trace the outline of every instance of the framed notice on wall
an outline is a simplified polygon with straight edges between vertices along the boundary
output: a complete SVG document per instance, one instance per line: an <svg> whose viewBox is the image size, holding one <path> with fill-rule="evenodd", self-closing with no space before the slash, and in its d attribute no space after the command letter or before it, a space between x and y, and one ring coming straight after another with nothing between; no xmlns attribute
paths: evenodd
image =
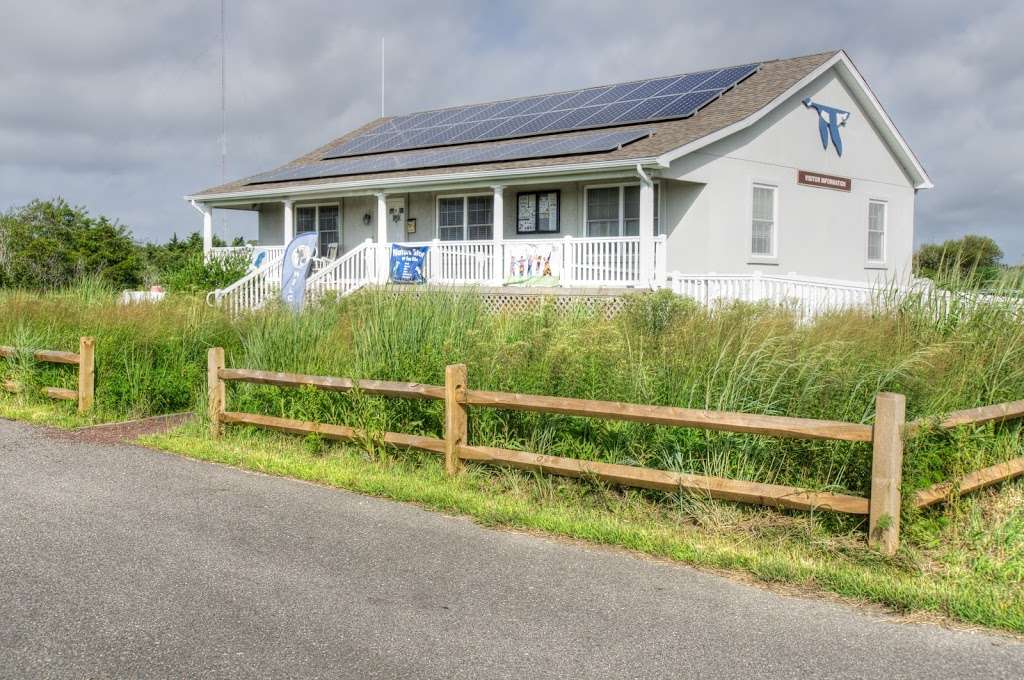
<svg viewBox="0 0 1024 680"><path fill-rule="evenodd" d="M521 192L517 196L517 234L546 233L559 233L560 191Z"/></svg>

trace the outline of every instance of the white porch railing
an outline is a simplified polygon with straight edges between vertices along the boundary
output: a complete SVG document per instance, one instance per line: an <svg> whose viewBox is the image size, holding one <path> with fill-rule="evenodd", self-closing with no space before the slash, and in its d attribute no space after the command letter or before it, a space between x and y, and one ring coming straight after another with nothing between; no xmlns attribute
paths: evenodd
<svg viewBox="0 0 1024 680"><path fill-rule="evenodd" d="M215 247L210 250L210 259L228 259L235 256L244 256L247 260L251 259L253 252L257 249L261 249L267 251L267 260L272 261L283 256L285 248L285 245L246 245L242 246Z"/></svg>
<svg viewBox="0 0 1024 680"><path fill-rule="evenodd" d="M424 276L428 282L450 285L491 284L497 280L494 271L495 261L495 248L500 246L494 241L473 240L469 241L445 241L436 240L427 242L401 243L402 246L415 247L428 246L428 251L424 269ZM390 244L385 245L390 249Z"/></svg>
<svg viewBox="0 0 1024 680"><path fill-rule="evenodd" d="M233 315L243 311L259 309L270 299L278 295L281 289L284 257L279 256L258 269L250 272L226 288L212 291L206 296L208 304L221 306ZM316 257L313 261L311 278L321 271L337 262Z"/></svg>
<svg viewBox="0 0 1024 680"><path fill-rule="evenodd" d="M340 297L351 293L369 283L376 280L377 250L374 243L369 239L339 258L331 261L307 279L307 295L313 298L321 296L329 292L334 292Z"/></svg>
<svg viewBox="0 0 1024 680"><path fill-rule="evenodd" d="M404 243L400 245L412 247L425 246L429 248L425 268L427 282L454 285L464 284L501 285L510 274L512 249L527 246L550 247L560 286L616 287L661 287L665 281L665 236L658 236L654 238L654 259L651 270L653 281L641 282L640 253L640 238L633 237L529 239L453 241L434 241Z"/></svg>

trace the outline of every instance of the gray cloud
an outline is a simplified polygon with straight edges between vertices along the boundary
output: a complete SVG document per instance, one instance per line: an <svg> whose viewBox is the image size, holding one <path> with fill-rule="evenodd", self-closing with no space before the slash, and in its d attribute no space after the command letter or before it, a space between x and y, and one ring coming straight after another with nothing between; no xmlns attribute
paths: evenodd
<svg viewBox="0 0 1024 680"><path fill-rule="evenodd" d="M1024 86L1019 35L1024 28L1024 4L1007 1L962 3L904 2L892 7L860 1L747 3L568 0L481 3L472 1L343 3L320 0L284 2L228 0L228 179L276 166L374 117L377 111L377 43L382 32L386 42L386 112L394 113L846 47L938 185L918 198L917 240L937 240L972 231L997 238L1012 263L1024 260L1024 172L1018 158L1024 146ZM142 3L96 2L8 3L0 29L0 208L58 194L124 222L141 238L157 240L199 228L198 216L180 199L184 194L219 182L219 2ZM252 219L232 214L225 235L252 230Z"/></svg>

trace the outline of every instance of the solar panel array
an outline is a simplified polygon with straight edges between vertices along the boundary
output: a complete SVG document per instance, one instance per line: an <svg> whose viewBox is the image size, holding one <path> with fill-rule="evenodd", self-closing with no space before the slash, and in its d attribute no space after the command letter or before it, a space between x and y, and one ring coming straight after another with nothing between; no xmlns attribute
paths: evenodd
<svg viewBox="0 0 1024 680"><path fill-rule="evenodd" d="M631 129L627 130L610 130L578 135L562 139L535 139L458 148L444 148L398 154L389 154L321 161L315 164L282 169L254 176L248 179L247 184L266 183L370 173L529 159L610 151L650 135L651 129Z"/></svg>
<svg viewBox="0 0 1024 680"><path fill-rule="evenodd" d="M327 159L494 140L688 117L758 70L760 63L554 94L417 113L394 118L372 130L329 149L323 158Z"/></svg>

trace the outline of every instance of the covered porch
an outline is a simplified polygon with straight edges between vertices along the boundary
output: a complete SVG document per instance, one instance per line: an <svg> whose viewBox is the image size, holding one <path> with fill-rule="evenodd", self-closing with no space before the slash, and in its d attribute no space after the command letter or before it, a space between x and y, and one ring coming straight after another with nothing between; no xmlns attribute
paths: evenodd
<svg viewBox="0 0 1024 680"><path fill-rule="evenodd" d="M658 288L666 284L666 240L658 225L661 213L659 183L638 165L631 174L605 173L577 176L507 178L500 184L431 185L427 182L413 188L384 187L372 192L344 191L262 197L246 204L234 200L196 204L203 215L204 249L209 259L252 254L258 249L265 252L261 266L269 266L281 259L286 245L299 233L318 232L318 259L313 278L337 275L361 261L362 276L376 282L387 282L391 244L427 248L423 275L428 283L496 285L511 284L601 287ZM254 245L229 247L213 247L214 208L252 209L259 212L259 238ZM543 281L526 282L520 271L538 257L544 261Z"/></svg>

